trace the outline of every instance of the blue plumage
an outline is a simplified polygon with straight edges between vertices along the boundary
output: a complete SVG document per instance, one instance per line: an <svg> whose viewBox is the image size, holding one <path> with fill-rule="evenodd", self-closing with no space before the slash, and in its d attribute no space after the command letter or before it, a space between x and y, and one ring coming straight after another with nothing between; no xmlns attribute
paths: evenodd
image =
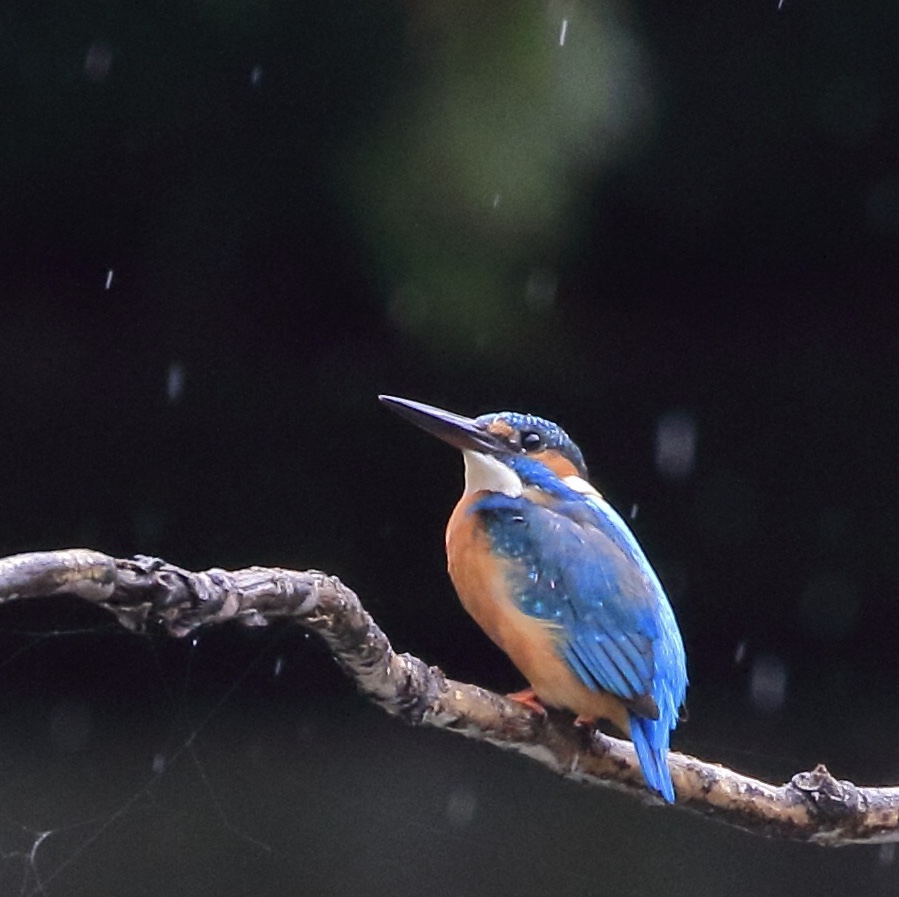
<svg viewBox="0 0 899 897"><path fill-rule="evenodd" d="M489 492L472 505L472 513L477 513L497 555L513 560L510 589L520 611L559 627L558 650L581 681L591 688L600 688L628 701L632 738L648 783L670 802L675 798L666 760L671 730L675 727L685 695L687 680L684 647L670 604L657 577L632 533L614 509L599 497L575 491L540 462L523 455L511 455L502 460L516 471L524 486L540 489L541 501Z"/></svg>
<svg viewBox="0 0 899 897"><path fill-rule="evenodd" d="M667 761L670 733L676 724L687 686L684 646L671 607L656 575L626 523L587 482L587 469L580 450L559 425L532 415L504 411L470 419L420 402L392 397L380 397L394 411L464 452L467 487L447 526L447 547L450 573L464 606L529 679L533 694L590 719L607 718L629 729L647 783L672 803L675 796ZM497 558L504 562L498 587L493 576Z"/></svg>

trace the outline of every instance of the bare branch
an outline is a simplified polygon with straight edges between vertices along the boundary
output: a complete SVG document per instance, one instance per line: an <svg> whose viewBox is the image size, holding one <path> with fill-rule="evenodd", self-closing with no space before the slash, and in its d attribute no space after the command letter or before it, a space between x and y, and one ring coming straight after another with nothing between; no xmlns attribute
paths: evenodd
<svg viewBox="0 0 899 897"><path fill-rule="evenodd" d="M113 614L122 625L133 631L161 629L173 636L185 636L200 627L230 621L256 626L287 618L319 634L360 690L387 712L412 724L435 726L527 755L567 778L626 791L648 803L662 802L646 789L631 742L575 727L567 714L552 712L545 718L512 701L481 688L447 679L441 671L408 654L398 655L353 592L336 578L317 571L299 572L277 568L252 567L234 572L215 568L196 574L151 557L120 560L85 548L18 555L0 559L0 602L66 593L91 601ZM795 775L789 783L777 787L686 755L671 752L669 759L679 805L751 832L832 846L899 841L899 787L864 788L833 778L823 766Z"/></svg>

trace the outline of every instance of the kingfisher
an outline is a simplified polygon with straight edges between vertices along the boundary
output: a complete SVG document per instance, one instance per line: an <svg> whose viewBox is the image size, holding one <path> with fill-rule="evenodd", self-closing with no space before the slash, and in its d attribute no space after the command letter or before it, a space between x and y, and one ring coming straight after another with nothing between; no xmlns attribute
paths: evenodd
<svg viewBox="0 0 899 897"><path fill-rule="evenodd" d="M580 724L595 725L598 719L608 720L633 741L646 783L671 804L676 799L667 760L671 732L677 724L688 684L683 641L671 606L658 577L625 521L590 483L582 452L561 427L535 415L504 411L468 418L421 402L381 395L380 401L406 419L462 451L465 471L464 491L450 517L445 534L449 574L462 605L498 647L506 653L531 687L510 697L541 711L547 705L572 711Z"/></svg>

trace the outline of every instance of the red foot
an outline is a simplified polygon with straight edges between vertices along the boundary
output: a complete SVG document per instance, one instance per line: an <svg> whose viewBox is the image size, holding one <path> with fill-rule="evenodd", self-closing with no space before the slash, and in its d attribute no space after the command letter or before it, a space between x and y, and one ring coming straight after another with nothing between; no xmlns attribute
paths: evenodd
<svg viewBox="0 0 899 897"><path fill-rule="evenodd" d="M547 715L547 711L537 696L533 688L528 688L521 691L509 694L506 697L511 700L521 704L545 718Z"/></svg>

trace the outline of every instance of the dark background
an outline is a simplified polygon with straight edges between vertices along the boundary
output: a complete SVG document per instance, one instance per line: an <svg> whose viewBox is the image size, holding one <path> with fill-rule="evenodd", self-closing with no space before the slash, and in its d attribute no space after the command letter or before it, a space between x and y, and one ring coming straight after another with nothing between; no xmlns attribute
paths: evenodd
<svg viewBox="0 0 899 897"><path fill-rule="evenodd" d="M462 613L443 570L442 528L461 486L461 462L447 449L378 407L378 391L417 398L469 414L512 407L560 420L583 449L596 483L632 522L675 603L689 653L691 720L675 734L675 747L776 782L823 761L837 776L872 785L899 780L899 476L896 459L899 202L899 6L870 2L630 2L371 3L242 0L101 4L76 2L8 3L0 14L0 509L0 553L84 545L116 555L155 554L192 569L264 564L329 570L354 587L396 644L461 678L509 691L522 685L510 665ZM286 628L206 632L190 643L127 634L71 600L0 609L0 882L3 894L254 895L385 893L390 895L895 893L897 871L891 846L833 851L765 840L558 780L538 766L441 733L406 729L364 705L317 642Z"/></svg>

